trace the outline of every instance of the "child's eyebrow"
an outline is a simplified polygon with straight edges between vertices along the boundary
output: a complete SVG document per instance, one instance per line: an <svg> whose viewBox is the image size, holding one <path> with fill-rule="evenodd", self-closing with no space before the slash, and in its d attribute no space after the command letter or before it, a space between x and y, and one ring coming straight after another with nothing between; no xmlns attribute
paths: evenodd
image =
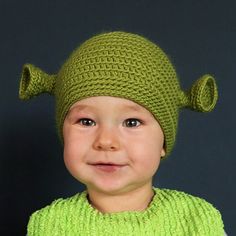
<svg viewBox="0 0 236 236"><path fill-rule="evenodd" d="M138 111L142 111L142 108L138 105L134 105L136 104L132 105L125 105L124 109L127 110Z"/></svg>
<svg viewBox="0 0 236 236"><path fill-rule="evenodd" d="M93 106L90 106L82 104L77 104L79 105L73 106L71 107L68 112L66 116L67 116L68 119L72 118L74 116L80 112L81 111L86 110L90 108L93 108Z"/></svg>
<svg viewBox="0 0 236 236"><path fill-rule="evenodd" d="M91 108L95 108L93 106L82 104L78 104L80 105L77 105L71 108L68 112L68 113L72 113L74 111L80 111L85 110Z"/></svg>

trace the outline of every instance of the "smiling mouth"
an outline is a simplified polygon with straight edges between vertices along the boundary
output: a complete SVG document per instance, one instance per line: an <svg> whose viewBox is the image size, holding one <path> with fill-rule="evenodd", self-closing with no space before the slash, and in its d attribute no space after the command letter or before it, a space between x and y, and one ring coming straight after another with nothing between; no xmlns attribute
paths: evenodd
<svg viewBox="0 0 236 236"><path fill-rule="evenodd" d="M127 165L122 165L110 163L96 163L91 165L96 168L98 170L105 172L114 172L119 170L123 167Z"/></svg>

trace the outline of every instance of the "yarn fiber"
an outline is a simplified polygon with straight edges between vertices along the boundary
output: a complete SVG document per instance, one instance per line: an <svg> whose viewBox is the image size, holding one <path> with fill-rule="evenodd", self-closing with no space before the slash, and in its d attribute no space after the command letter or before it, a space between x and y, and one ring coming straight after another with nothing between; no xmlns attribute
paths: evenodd
<svg viewBox="0 0 236 236"><path fill-rule="evenodd" d="M63 144L63 136L62 131L63 125L67 112L74 103L84 98L95 96L111 96L125 98L133 101L144 107L151 112L159 123L164 133L166 156L168 156L173 148L176 136L179 113L180 108L189 108L196 111L205 112L211 111L214 107L218 98L217 87L213 76L206 74L195 82L190 90L184 92L180 86L175 69L168 57L158 45L140 35L119 31L114 32L102 33L90 38L72 52L57 74L49 75L43 72L38 68L30 64L24 65L21 80L19 94L21 99L27 99L45 92L55 96L56 106L56 123L59 136Z"/></svg>

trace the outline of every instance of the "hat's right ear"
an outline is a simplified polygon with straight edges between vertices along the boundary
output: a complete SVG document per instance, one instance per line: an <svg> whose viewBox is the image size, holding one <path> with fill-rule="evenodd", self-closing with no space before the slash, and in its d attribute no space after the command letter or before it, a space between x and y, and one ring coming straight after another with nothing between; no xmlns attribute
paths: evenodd
<svg viewBox="0 0 236 236"><path fill-rule="evenodd" d="M216 83L214 77L208 74L201 76L192 86L191 89L186 92L182 91L181 90L180 97L180 103L182 107L186 107L196 111L203 112L209 112L213 110L216 104L218 97L218 92Z"/></svg>
<svg viewBox="0 0 236 236"><path fill-rule="evenodd" d="M22 71L20 83L19 94L20 99L25 100L27 100L42 93L48 93L52 95L54 95L54 90L56 78L56 75L49 75L38 68L31 64L25 64Z"/></svg>

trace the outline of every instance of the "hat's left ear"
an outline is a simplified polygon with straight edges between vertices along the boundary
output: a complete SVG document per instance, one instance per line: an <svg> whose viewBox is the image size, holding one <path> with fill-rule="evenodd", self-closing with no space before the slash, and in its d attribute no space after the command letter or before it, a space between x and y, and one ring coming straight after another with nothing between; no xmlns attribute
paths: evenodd
<svg viewBox="0 0 236 236"><path fill-rule="evenodd" d="M185 92L182 91L180 95L180 106L182 107L186 107L196 111L203 112L209 112L213 110L216 104L218 97L218 92L216 83L214 78L210 75L206 74L199 79L194 83L189 91Z"/></svg>
<svg viewBox="0 0 236 236"><path fill-rule="evenodd" d="M54 94L54 89L55 85L56 75L49 75L44 72L40 69L31 64L25 64L23 67L20 83L19 94L20 99L25 100L27 100L42 93L48 93L52 95Z"/></svg>

